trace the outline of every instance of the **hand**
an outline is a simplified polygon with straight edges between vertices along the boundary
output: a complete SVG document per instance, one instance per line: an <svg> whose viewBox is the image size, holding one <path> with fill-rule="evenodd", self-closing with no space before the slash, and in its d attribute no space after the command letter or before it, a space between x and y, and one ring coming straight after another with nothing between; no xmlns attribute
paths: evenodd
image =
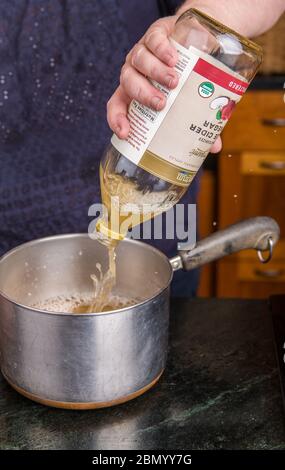
<svg viewBox="0 0 285 470"><path fill-rule="evenodd" d="M149 82L148 77L173 90L178 84L178 77L174 67L178 59L176 51L169 40L169 38L174 28L177 17L171 16L157 21L150 27L140 41L131 49L121 70L120 85L108 102L107 107L107 117L109 126L116 134L120 139L126 139L130 129L127 113L130 102L134 99L147 106L159 111L163 109L166 103L166 100L163 94ZM220 151L222 146L219 137L210 151L216 153Z"/></svg>

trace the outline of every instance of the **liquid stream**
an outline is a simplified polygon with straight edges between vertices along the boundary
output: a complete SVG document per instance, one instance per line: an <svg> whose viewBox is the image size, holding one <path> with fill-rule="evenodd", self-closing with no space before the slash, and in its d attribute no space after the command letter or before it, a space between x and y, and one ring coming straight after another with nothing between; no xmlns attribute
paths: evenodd
<svg viewBox="0 0 285 470"><path fill-rule="evenodd" d="M125 236L129 228L139 224L171 208L182 195L174 191L159 191L143 190L137 186L135 182L130 180L119 174L108 172L104 173L102 166L100 170L101 182L102 201L108 211L107 217L101 223L105 224L105 228L111 228L112 232L117 233L121 240ZM108 251L109 265L107 271L103 274L100 263L95 264L96 270L91 276L94 287L94 296L72 296L69 298L59 297L48 299L46 301L33 305L34 308L54 312L74 313L78 314L103 312L127 307L138 303L141 299L134 299L131 295L126 298L115 294L116 278L116 249L120 241L107 236L100 230L98 240L105 245ZM121 215L121 208L127 204L131 215ZM116 217L116 224L115 228L111 225ZM111 201L111 196L117 196L117 199Z"/></svg>

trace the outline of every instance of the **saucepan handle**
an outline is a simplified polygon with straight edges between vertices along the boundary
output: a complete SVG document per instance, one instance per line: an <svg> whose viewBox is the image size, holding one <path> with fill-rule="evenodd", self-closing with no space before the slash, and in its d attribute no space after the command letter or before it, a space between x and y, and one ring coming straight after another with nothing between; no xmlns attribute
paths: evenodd
<svg viewBox="0 0 285 470"><path fill-rule="evenodd" d="M269 217L257 217L246 219L223 230L219 231L200 241L190 250L179 251L178 255L170 260L174 271L182 268L186 270L191 270L213 261L242 250L251 249L257 250L259 258L261 262L266 262L271 259L273 248L279 239L280 233L280 229L276 221ZM262 251L268 251L268 256L264 259Z"/></svg>

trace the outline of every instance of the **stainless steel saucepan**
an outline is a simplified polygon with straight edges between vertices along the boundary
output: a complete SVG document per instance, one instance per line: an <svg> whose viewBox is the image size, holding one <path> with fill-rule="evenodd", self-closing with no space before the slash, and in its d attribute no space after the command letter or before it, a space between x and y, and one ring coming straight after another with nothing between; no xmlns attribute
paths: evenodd
<svg viewBox="0 0 285 470"><path fill-rule="evenodd" d="M11 385L22 394L36 401L55 407L85 409L109 406L129 400L143 393L158 381L165 367L168 347L169 291L173 271L181 268L189 270L237 251L251 248L257 250L261 258L262 251L271 250L279 238L279 227L273 219L263 217L246 220L214 234L199 242L192 250L180 252L176 257L170 260L158 250L141 242L125 240L119 244L117 255L117 289L120 294L141 300L133 306L109 312L88 314L54 313L30 307L34 304L56 296L69 296L92 292L93 287L90 278L96 264L101 263L103 271L107 269L108 261L106 250L101 244L84 234L55 236L26 243L10 251L0 259L0 335L1 369L4 376Z"/></svg>

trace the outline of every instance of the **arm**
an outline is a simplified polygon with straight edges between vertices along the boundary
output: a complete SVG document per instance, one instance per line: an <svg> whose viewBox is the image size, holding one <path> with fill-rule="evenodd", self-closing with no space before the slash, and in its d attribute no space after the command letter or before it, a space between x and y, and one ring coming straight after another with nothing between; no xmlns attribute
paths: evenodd
<svg viewBox="0 0 285 470"><path fill-rule="evenodd" d="M134 99L156 110L161 110L165 105L164 95L149 83L146 77L153 79L170 88L175 88L179 82L174 68L177 58L177 54L168 39L173 30L178 16L191 7L196 8L230 27L243 35L251 37L258 35L271 28L285 10L285 0L186 0L174 16L163 18L157 21L150 27L142 38L127 55L125 64L122 68L119 86L109 101L107 107L107 117L109 125L119 138L126 139L129 132L129 123L127 117L128 104ZM219 138L212 149L213 153L221 150L221 143Z"/></svg>

